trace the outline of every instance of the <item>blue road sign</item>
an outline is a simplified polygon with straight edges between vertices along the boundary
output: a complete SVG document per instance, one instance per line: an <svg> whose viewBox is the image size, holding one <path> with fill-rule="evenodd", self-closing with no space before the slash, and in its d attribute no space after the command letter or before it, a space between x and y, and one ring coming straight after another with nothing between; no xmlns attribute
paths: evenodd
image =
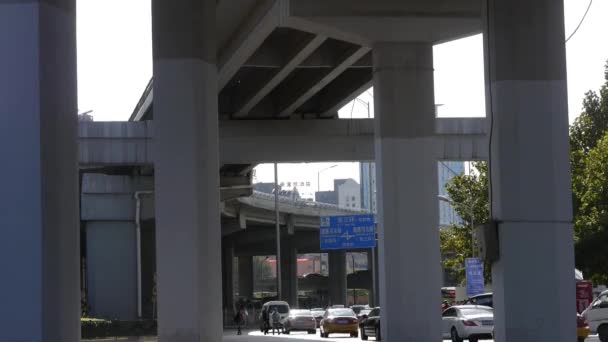
<svg viewBox="0 0 608 342"><path fill-rule="evenodd" d="M466 284L467 295L470 297L477 295L485 292L484 273L484 267L483 263L480 259L476 258L465 258Z"/></svg>
<svg viewBox="0 0 608 342"><path fill-rule="evenodd" d="M336 216L320 217L320 246L321 250L333 250L348 249L371 248L376 246L376 232L374 215L370 214L364 215Z"/></svg>

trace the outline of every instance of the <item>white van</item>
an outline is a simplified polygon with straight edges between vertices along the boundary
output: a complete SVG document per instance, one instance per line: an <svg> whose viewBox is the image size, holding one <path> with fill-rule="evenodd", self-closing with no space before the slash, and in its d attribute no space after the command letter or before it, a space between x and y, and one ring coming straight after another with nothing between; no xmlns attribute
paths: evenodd
<svg viewBox="0 0 608 342"><path fill-rule="evenodd" d="M601 342L608 342L608 290L601 293L592 303L582 314L588 322L590 329L592 333L598 333Z"/></svg>
<svg viewBox="0 0 608 342"><path fill-rule="evenodd" d="M270 301L265 303L262 307L260 314L261 330L263 330L263 322L262 318L265 312L269 314L274 310L278 311L280 315L282 322L288 318L290 314L290 307L288 303L284 301Z"/></svg>

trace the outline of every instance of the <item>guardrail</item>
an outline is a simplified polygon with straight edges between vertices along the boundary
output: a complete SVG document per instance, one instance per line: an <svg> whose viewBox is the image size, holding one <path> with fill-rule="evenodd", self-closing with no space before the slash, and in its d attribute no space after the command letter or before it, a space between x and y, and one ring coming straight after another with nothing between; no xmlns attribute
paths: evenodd
<svg viewBox="0 0 608 342"><path fill-rule="evenodd" d="M289 204L296 207L301 208L320 209L324 209L337 210L352 213L366 213L367 211L359 209L346 208L333 204L318 202L303 200L295 200L288 197L279 195L279 202ZM252 197L271 201L275 200L275 195L258 191L254 191Z"/></svg>

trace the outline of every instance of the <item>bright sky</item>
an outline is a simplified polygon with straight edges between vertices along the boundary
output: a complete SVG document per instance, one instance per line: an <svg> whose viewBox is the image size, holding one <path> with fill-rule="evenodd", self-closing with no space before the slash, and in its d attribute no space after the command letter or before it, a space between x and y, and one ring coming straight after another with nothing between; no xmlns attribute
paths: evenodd
<svg viewBox="0 0 608 342"><path fill-rule="evenodd" d="M128 119L152 74L150 0L78 0L78 68L79 108L81 112L92 109L95 121L122 121ZM436 46L434 50L435 82L435 102L442 105L439 109L439 116L485 116L483 80L483 49L480 35ZM569 106L570 122L579 115L584 94L589 90L598 90L603 83L603 72L605 63L608 58L608 46L605 42L608 35L608 26L605 21L608 16L608 1L595 1L579 32L567 43ZM334 163L305 166L297 165L282 165L279 174L289 175L289 179L280 176L280 181L307 179L316 185L317 171ZM589 2L585 0L565 0L566 22L566 36L573 32L583 15ZM333 178L358 178L358 166L353 162L323 172L321 176L322 189L331 189ZM363 103L368 102L373 116L372 89L359 98L363 101L347 105L339 114L343 117L359 117L367 117L367 106ZM268 166L259 166L258 181L273 181L272 168Z"/></svg>

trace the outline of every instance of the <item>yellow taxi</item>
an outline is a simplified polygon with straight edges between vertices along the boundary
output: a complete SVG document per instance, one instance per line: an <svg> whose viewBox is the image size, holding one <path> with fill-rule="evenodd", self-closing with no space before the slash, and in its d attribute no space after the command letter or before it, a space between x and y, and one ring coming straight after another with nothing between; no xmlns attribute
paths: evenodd
<svg viewBox="0 0 608 342"><path fill-rule="evenodd" d="M326 338L331 334L337 333L348 334L352 337L358 337L358 320L353 310L349 308L331 308L327 309L320 324L320 333L321 337Z"/></svg>

